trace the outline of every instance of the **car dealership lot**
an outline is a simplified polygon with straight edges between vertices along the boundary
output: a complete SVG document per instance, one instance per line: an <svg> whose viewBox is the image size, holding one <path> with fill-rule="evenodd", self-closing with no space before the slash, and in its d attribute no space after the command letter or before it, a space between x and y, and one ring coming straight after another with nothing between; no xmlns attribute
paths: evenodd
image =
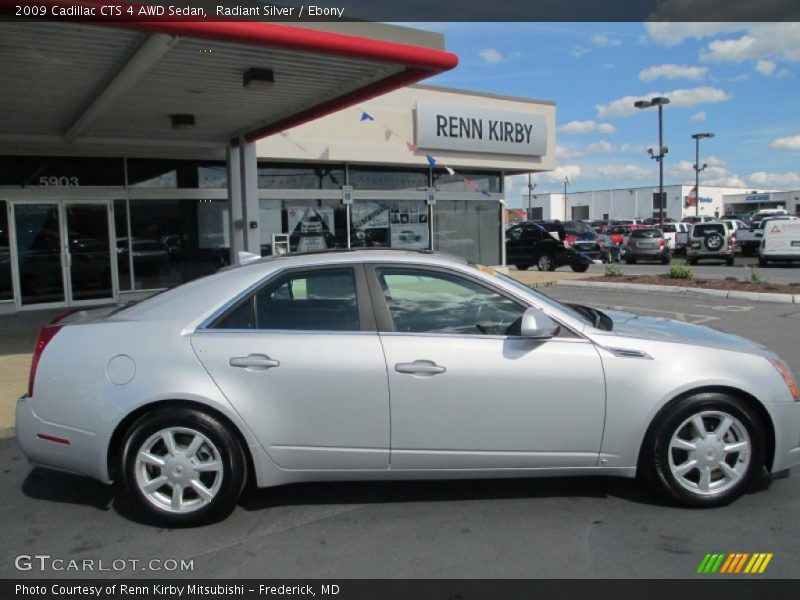
<svg viewBox="0 0 800 600"><path fill-rule="evenodd" d="M248 491L227 521L201 528L178 530L159 529L139 523L125 501L114 501L111 489L89 479L30 468L11 439L0 441L2 520L0 535L7 559L0 563L0 577L85 575L297 577L691 577L707 552L771 552L775 555L764 577L798 577L800 552L796 543L800 529L796 517L800 508L800 473L772 482L769 492L756 491L722 509L690 510L664 505L648 487L629 480L598 478L422 482L306 484ZM800 312L789 305L719 302L703 297L597 292L551 286L546 291L560 300L587 302L700 323L749 337L770 347L786 358L795 372L800 372L797 348ZM16 571L13 558L21 554L45 554L64 559L102 559L107 567L116 559L193 559L194 571L185 573L141 571L103 572Z"/></svg>

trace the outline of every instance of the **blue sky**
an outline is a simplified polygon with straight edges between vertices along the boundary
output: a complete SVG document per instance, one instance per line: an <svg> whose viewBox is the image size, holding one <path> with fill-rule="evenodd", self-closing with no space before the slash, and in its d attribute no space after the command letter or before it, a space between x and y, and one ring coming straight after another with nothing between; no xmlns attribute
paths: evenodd
<svg viewBox="0 0 800 600"><path fill-rule="evenodd" d="M691 133L711 131L717 137L701 141L701 161L709 164L700 182L756 189L800 189L800 24L674 23L422 23L419 27L445 34L447 48L460 56L460 66L425 83L557 102L558 170L538 177L537 192L562 190L565 173L571 178L573 191L654 185L657 181L657 164L646 155L647 146L657 146L657 109L635 110L631 102L657 94L672 98L664 113L665 144L670 149L665 164L665 183L693 183L694 144ZM511 180L507 197L513 207L527 188L527 177Z"/></svg>

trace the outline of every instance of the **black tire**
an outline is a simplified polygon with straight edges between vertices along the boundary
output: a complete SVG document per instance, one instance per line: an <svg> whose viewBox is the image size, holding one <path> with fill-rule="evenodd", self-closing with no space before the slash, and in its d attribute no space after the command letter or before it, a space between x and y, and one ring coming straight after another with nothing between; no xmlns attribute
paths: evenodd
<svg viewBox="0 0 800 600"><path fill-rule="evenodd" d="M234 433L215 417L195 409L170 407L155 410L140 418L131 428L124 441L120 468L122 489L139 513L148 521L158 525L177 526L187 526L203 524L223 518L233 510L245 485L247 470L247 464L243 450ZM151 502L140 488L137 478L137 455L146 443L162 431L171 428L178 428L201 434L215 447L221 464L219 471L201 476L221 477L218 489L212 499L186 512L172 512ZM199 499L200 495L187 487L186 491L181 492L181 497L196 502L192 494ZM166 489L175 490L166 482L161 489L166 498ZM208 451L209 447L204 443L196 454Z"/></svg>
<svg viewBox="0 0 800 600"><path fill-rule="evenodd" d="M529 264L516 264L516 269L519 270L523 271L527 270L530 266Z"/></svg>
<svg viewBox="0 0 800 600"><path fill-rule="evenodd" d="M587 271L589 266L590 265L584 264L580 265L571 265L572 271L582 273Z"/></svg>
<svg viewBox="0 0 800 600"><path fill-rule="evenodd" d="M626 256L625 261L625 263L629 265L634 264L636 264L636 259L629 257Z"/></svg>
<svg viewBox="0 0 800 600"><path fill-rule="evenodd" d="M688 261L688 264L692 266L696 266L698 263L698 259L694 258L690 258Z"/></svg>
<svg viewBox="0 0 800 600"><path fill-rule="evenodd" d="M748 257L749 257L753 256L754 252L753 248L750 246L742 246L741 251L743 256Z"/></svg>
<svg viewBox="0 0 800 600"><path fill-rule="evenodd" d="M754 409L738 398L723 393L709 392L683 398L665 407L656 418L643 445L639 466L644 475L661 494L675 503L693 507L716 507L732 502L746 491L753 479L763 472L767 442L763 423ZM705 494L695 491L686 486L702 486L701 469L693 469L687 472L682 484L671 470L670 458L682 465L694 459L688 450L670 449L670 442L674 434L685 431L694 425L684 425L694 416L703 413L704 429L712 429L722 423L722 415L731 416L736 424L729 427L722 443L731 444L736 442L735 427L742 427L749 439L748 463L741 467L742 453L730 453L725 460L728 466L742 469L738 479L726 481L722 469L712 467L715 471L709 471L711 484L721 486L718 491L711 490ZM709 464L722 454L709 455L707 450L703 450L698 460L702 465L703 457L708 457ZM697 482L690 481L696 474Z"/></svg>
<svg viewBox="0 0 800 600"><path fill-rule="evenodd" d="M759 255L758 262L759 266L762 267L767 267L768 265L768 261L764 258L760 256Z"/></svg>
<svg viewBox="0 0 800 600"><path fill-rule="evenodd" d="M539 271L555 271L556 267L554 256L549 254L543 254L538 257L537 262L537 267Z"/></svg>
<svg viewBox="0 0 800 600"><path fill-rule="evenodd" d="M733 257L731 257L726 259L726 265L729 266L734 266L735 262Z"/></svg>
<svg viewBox="0 0 800 600"><path fill-rule="evenodd" d="M662 257L661 262L662 265L668 265L670 262L670 258L667 254L667 256Z"/></svg>

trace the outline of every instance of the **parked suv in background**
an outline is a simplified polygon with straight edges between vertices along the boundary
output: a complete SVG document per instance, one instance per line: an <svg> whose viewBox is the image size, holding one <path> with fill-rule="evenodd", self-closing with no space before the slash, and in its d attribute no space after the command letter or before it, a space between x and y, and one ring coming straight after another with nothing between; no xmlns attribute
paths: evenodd
<svg viewBox="0 0 800 600"><path fill-rule="evenodd" d="M586 221L560 221L554 220L552 221L541 221L536 223L551 234L555 238L562 242L567 248L571 248L580 253L593 260L601 260L603 253L596 233Z"/></svg>
<svg viewBox="0 0 800 600"><path fill-rule="evenodd" d="M585 272L593 261L571 248L568 248L537 224L532 222L522 222L508 229L505 234L507 263L515 266L521 270L525 270L534 265L541 271L552 271L561 266L568 265L576 272Z"/></svg>
<svg viewBox="0 0 800 600"><path fill-rule="evenodd" d="M626 264L634 264L639 260L655 260L659 261L663 264L669 264L670 254L668 241L663 232L659 229L654 228L652 229L640 229L632 231L627 243L625 255L625 260Z"/></svg>
<svg viewBox="0 0 800 600"><path fill-rule="evenodd" d="M686 252L689 264L694 265L701 259L711 259L724 260L728 266L732 266L734 262L734 247L733 240L724 223L718 222L711 222L707 223L700 223L693 225L689 233L688 243Z"/></svg>

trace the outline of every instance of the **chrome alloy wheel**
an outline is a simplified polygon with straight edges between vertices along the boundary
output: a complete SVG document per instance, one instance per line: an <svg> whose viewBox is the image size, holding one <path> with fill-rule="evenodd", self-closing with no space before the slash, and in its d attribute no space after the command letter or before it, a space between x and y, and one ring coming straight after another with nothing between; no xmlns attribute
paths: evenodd
<svg viewBox="0 0 800 600"><path fill-rule="evenodd" d="M223 478L223 465L219 450L205 435L193 429L180 427L171 427L154 433L143 443L136 456L134 471L137 486L145 498L158 509L173 513L189 513L201 508L213 500L220 490Z"/></svg>
<svg viewBox="0 0 800 600"><path fill-rule="evenodd" d="M727 413L720 411L702 411L688 418L678 427L670 439L669 448L669 467L676 481L683 487L693 493L708 496L720 494L737 485L747 471L751 457L751 441L747 430L738 419Z"/></svg>
<svg viewBox="0 0 800 600"><path fill-rule="evenodd" d="M538 270L543 271L550 271L552 266L552 262L550 256L543 253L539 258L537 266L538 266Z"/></svg>

